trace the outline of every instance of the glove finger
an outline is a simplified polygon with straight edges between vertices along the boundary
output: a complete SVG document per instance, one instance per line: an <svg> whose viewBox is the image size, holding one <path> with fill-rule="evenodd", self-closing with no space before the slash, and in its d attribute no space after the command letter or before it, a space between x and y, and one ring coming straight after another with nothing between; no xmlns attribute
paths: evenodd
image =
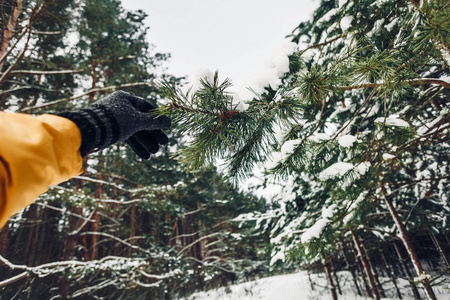
<svg viewBox="0 0 450 300"><path fill-rule="evenodd" d="M154 154L154 153L158 152L159 148L158 140L156 139L155 138L151 131L140 131L132 136L135 140L139 142L139 144L143 146L149 152Z"/></svg>
<svg viewBox="0 0 450 300"><path fill-rule="evenodd" d="M148 160L150 157L150 152L134 138L132 137L131 137L125 141L139 157L145 160Z"/></svg>
<svg viewBox="0 0 450 300"><path fill-rule="evenodd" d="M164 145L165 145L169 142L168 137L163 131L159 130L155 130L151 131L146 131L159 143L157 144Z"/></svg>
<svg viewBox="0 0 450 300"><path fill-rule="evenodd" d="M149 130L151 131L161 129L169 129L171 126L171 119L166 116L152 117L148 115L146 115L140 120L143 122L141 128L144 130Z"/></svg>
<svg viewBox="0 0 450 300"><path fill-rule="evenodd" d="M131 105L136 109L141 112L148 112L157 108L145 100L128 93L124 93L124 95Z"/></svg>

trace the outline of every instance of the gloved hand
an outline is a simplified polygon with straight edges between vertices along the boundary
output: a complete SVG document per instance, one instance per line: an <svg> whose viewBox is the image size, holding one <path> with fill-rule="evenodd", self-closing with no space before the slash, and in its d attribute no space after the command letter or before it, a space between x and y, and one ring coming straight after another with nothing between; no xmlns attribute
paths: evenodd
<svg viewBox="0 0 450 300"><path fill-rule="evenodd" d="M149 112L156 108L143 99L122 91L117 91L98 101L88 108L70 112L64 112L57 115L67 118L74 122L80 130L82 138L80 152L83 157L91 152L101 150L119 141L125 141L134 151L140 157L144 159L148 159L151 153L156 153L161 145L167 144L168 140L167 136L162 132L162 129L168 129L171 124L170 118L163 116L157 118Z"/></svg>

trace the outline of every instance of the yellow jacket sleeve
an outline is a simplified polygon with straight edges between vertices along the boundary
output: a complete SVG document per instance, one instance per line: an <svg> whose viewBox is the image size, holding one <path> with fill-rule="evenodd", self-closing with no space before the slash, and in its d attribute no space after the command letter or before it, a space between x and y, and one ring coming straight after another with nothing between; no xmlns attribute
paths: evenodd
<svg viewBox="0 0 450 300"><path fill-rule="evenodd" d="M81 135L76 125L68 119L52 115L43 115L36 117L24 114L0 112L0 230L10 217L33 202L39 195L47 191L49 185L54 185L65 181L82 172L82 158L79 152L81 141Z"/></svg>

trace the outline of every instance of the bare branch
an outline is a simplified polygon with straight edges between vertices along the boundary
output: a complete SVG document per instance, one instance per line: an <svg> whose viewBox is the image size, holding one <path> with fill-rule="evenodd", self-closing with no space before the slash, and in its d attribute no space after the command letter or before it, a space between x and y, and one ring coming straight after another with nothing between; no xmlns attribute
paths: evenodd
<svg viewBox="0 0 450 300"><path fill-rule="evenodd" d="M0 288L7 285L15 282L21 279L26 277L28 274L28 272L24 272L5 280L1 281L0 282Z"/></svg>
<svg viewBox="0 0 450 300"><path fill-rule="evenodd" d="M67 31L34 31L31 33L35 34L46 35L58 35L67 33Z"/></svg>
<svg viewBox="0 0 450 300"><path fill-rule="evenodd" d="M106 280L94 286L87 287L77 291L70 296L70 298L75 298L84 295L84 294L93 292L104 288L111 285L118 283L116 280Z"/></svg>
<svg viewBox="0 0 450 300"><path fill-rule="evenodd" d="M158 280L170 278L181 273L181 271L175 271L167 273L162 275L156 274L151 274L144 272L146 271L140 270L139 269L139 273L140 273L146 277L152 279L160 279Z"/></svg>
<svg viewBox="0 0 450 300"><path fill-rule="evenodd" d="M300 54L300 56L304 54L307 51L313 48L322 47L320 46L325 46L341 38L344 38L348 35L344 34L342 35L341 35L328 41L325 41L325 42L313 45L310 46L303 50Z"/></svg>
<svg viewBox="0 0 450 300"><path fill-rule="evenodd" d="M402 82L409 84L410 85L417 85L432 84L439 85L447 89L450 89L450 83L446 81L440 79L432 78L424 78L420 79L406 80ZM357 85L350 86L338 87L338 89L344 91L357 89L381 87L386 85L389 83L366 83Z"/></svg>
<svg viewBox="0 0 450 300"><path fill-rule="evenodd" d="M61 213L69 215L82 219L87 222L94 222L94 221L81 215L77 214L71 212L66 209L59 208L48 204L49 203L35 202L36 205L42 206L42 207L51 209L57 211L61 212Z"/></svg>
<svg viewBox="0 0 450 300"><path fill-rule="evenodd" d="M178 253L179 254L183 253L185 251L197 243L205 239L210 238L221 234L219 232L215 232L208 235L202 237L189 244L180 250Z"/></svg>
<svg viewBox="0 0 450 300"><path fill-rule="evenodd" d="M28 111L33 109L42 108L54 105L62 102L66 102L81 98L90 94L103 91L115 90L128 87L140 86L145 85L149 86L153 86L153 82L137 82L133 83L129 83L115 86L111 86L100 88L98 88L92 89L82 94L75 96L60 99L40 105L35 106L26 108L21 111Z"/></svg>
<svg viewBox="0 0 450 300"><path fill-rule="evenodd" d="M148 250L135 245L131 244L124 240L112 235L107 233L97 232L85 232L81 235L94 235L106 237L112 239L121 243L134 249L147 253L149 252Z"/></svg>
<svg viewBox="0 0 450 300"><path fill-rule="evenodd" d="M50 71L38 70L15 70L10 72L10 74L22 74L41 75L51 75L64 74L68 74L79 73L84 71L83 69L79 69L77 70L54 70Z"/></svg>

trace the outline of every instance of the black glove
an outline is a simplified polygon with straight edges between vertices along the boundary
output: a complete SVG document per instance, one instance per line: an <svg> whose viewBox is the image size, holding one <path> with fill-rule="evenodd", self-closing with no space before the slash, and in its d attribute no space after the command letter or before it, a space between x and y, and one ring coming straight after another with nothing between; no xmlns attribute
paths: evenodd
<svg viewBox="0 0 450 300"><path fill-rule="evenodd" d="M151 153L156 153L161 145L167 144L168 138L160 129L168 129L171 124L170 118L163 116L157 118L149 113L156 108L146 101L131 94L121 91L117 91L98 101L88 108L70 112L64 112L57 115L70 119L77 125L81 133L82 139L80 152L83 157L91 152L101 150L119 141L125 141L134 151L140 157L144 159L148 159Z"/></svg>

